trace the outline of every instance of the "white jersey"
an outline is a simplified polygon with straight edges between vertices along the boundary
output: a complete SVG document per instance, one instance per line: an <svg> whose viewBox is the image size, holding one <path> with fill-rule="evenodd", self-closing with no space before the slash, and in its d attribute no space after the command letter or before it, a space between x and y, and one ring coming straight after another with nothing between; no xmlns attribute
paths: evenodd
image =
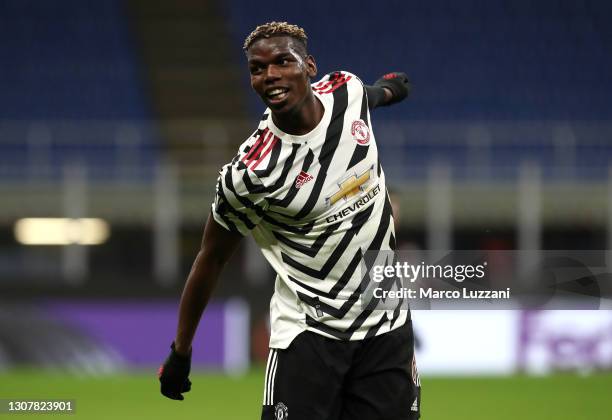
<svg viewBox="0 0 612 420"><path fill-rule="evenodd" d="M388 311L363 309L359 297L367 285L362 283L360 264L362 256L368 250L390 250L396 248L391 208L386 192L385 181L370 120L366 91L362 83L356 76L346 72L333 72L311 86L324 107L324 115L319 124L308 134L298 136L285 133L275 126L268 108L257 130L240 148L235 158L221 170L217 185L217 192L212 212L215 220L227 229L245 235L250 232L277 274L274 294L271 300L271 348L287 348L293 339L304 330L343 340L358 340L390 331L403 325L408 317L408 312L399 309Z"/></svg>

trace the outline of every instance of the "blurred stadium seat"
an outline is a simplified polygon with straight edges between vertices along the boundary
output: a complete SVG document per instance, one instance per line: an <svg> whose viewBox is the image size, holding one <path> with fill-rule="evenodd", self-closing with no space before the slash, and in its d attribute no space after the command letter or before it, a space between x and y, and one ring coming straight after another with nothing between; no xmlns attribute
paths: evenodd
<svg viewBox="0 0 612 420"><path fill-rule="evenodd" d="M120 1L86 2L62 0L51 3L35 1L1 0L0 5L0 75L2 87L0 98L0 162L3 179L24 179L31 176L58 177L65 163L80 162L89 167L92 178L108 176L108 167L126 162L120 155L127 153L134 157L133 166L145 169L150 166L159 142L153 124L149 123L151 112L124 7Z"/></svg>
<svg viewBox="0 0 612 420"><path fill-rule="evenodd" d="M17 120L113 120L122 119L141 120L150 117L149 108L127 21L121 1L85 2L74 0L61 0L53 2L41 2L34 0L1 0L0 5L0 34L2 54L0 58L0 73L2 80L2 95L0 99L0 113L2 119Z"/></svg>
<svg viewBox="0 0 612 420"><path fill-rule="evenodd" d="M452 165L455 176L461 178L474 173L474 148L489 156L489 175L513 180L519 163L526 158L545 166L544 176L550 178L568 174L600 179L606 177L612 155L607 136L583 136L584 128L574 125L587 120L592 133L598 131L600 122L612 118L609 94L612 89L611 27L612 3L598 0L580 2L549 0L490 1L476 0L456 2L445 0L411 3L392 1L381 4L374 2L333 3L325 6L272 0L265 7L243 0L225 3L236 45L259 23L276 19L299 23L309 34L310 49L319 62L319 71L326 72L340 68L351 71L370 83L389 69L405 69L414 81L414 93L408 105L376 112L376 126L384 163L403 162L403 171L396 167L392 173L395 182L414 176L421 178L427 174L421 167L431 160L442 160ZM474 125L488 131L489 144L478 144L467 138ZM576 131L574 144L564 144L554 133L565 126ZM555 168L564 154L571 156L577 168ZM449 121L454 121L454 128L438 131L435 127ZM252 110L262 109L257 98L252 97ZM502 123L518 121L526 125L517 131L513 124ZM425 122L412 130L411 121ZM609 125L600 129L609 134Z"/></svg>
<svg viewBox="0 0 612 420"><path fill-rule="evenodd" d="M378 118L419 120L480 119L494 120L523 119L534 120L585 119L590 120L609 119L612 115L608 94L612 88L612 57L610 53L612 4L603 0L575 1L568 0L468 1L436 0L421 2L388 1L383 4L372 2L332 3L323 7L316 3L306 4L271 0L264 9L259 4L243 0L225 3L235 41L237 46L257 24L275 19L295 22L304 27L309 35L310 48L318 62L320 71L327 72L340 68L354 72L368 82L372 82L388 69L403 69L414 79L414 95L409 106L386 111Z"/></svg>

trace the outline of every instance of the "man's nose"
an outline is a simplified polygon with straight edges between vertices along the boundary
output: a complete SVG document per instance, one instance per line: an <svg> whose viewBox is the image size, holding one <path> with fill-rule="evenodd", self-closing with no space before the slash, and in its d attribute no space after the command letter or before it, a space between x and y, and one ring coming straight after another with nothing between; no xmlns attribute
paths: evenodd
<svg viewBox="0 0 612 420"><path fill-rule="evenodd" d="M266 81L273 81L278 80L281 76L280 69L276 66L272 64L267 67L266 77Z"/></svg>

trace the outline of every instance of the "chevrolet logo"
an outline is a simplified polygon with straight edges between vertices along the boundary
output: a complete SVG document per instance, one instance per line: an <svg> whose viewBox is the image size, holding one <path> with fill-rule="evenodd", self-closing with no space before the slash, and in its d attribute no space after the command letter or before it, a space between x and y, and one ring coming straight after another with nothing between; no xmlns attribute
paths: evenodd
<svg viewBox="0 0 612 420"><path fill-rule="evenodd" d="M371 174L372 166L362 174L358 176L356 174L351 176L345 180L338 184L340 189L330 197L326 199L328 205L332 206L341 199L347 200L351 197L357 194L361 191L364 191L365 184L370 180Z"/></svg>

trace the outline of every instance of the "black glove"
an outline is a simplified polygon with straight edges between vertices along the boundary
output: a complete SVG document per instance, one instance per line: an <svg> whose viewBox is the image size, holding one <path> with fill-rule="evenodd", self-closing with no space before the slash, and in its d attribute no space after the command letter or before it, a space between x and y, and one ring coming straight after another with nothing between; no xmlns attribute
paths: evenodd
<svg viewBox="0 0 612 420"><path fill-rule="evenodd" d="M158 371L158 377L161 384L161 393L168 398L176 400L184 400L182 393L187 392L191 389L191 383L188 377L190 372L191 360L191 353L187 356L178 355L175 350L174 341L171 346L171 350L170 354Z"/></svg>
<svg viewBox="0 0 612 420"><path fill-rule="evenodd" d="M391 91L392 95L391 99L383 105L390 105L401 101L407 97L411 89L411 84L406 74L401 72L391 72L376 81L374 85L380 87L389 89Z"/></svg>

